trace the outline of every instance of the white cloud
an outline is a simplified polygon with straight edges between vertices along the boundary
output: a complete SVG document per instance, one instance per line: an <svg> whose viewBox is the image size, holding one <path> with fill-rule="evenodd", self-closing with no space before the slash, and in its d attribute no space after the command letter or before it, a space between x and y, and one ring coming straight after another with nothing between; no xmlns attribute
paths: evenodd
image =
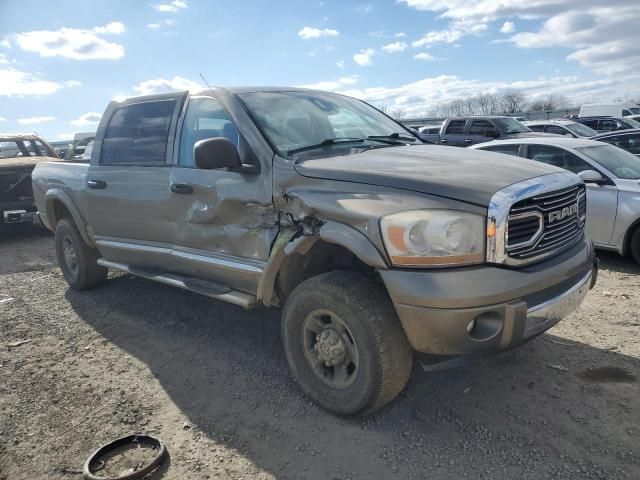
<svg viewBox="0 0 640 480"><path fill-rule="evenodd" d="M395 38L403 38L407 36L405 32L399 32L394 35Z"/></svg>
<svg viewBox="0 0 640 480"><path fill-rule="evenodd" d="M343 69L345 65L345 64L344 60L339 60L341 61L336 62L336 66L337 66L341 69Z"/></svg>
<svg viewBox="0 0 640 480"><path fill-rule="evenodd" d="M347 85L351 85L357 83L359 78L358 75L351 75L342 77L335 81L323 81L311 84L301 85L300 88L306 88L318 90L337 90L342 88Z"/></svg>
<svg viewBox="0 0 640 480"><path fill-rule="evenodd" d="M96 112L88 112L75 119L70 122L71 125L80 126L97 124L100 120L103 114Z"/></svg>
<svg viewBox="0 0 640 480"><path fill-rule="evenodd" d="M9 40L5 38L1 41L0 42L0 46L2 46L4 48L11 48L11 44Z"/></svg>
<svg viewBox="0 0 640 480"><path fill-rule="evenodd" d="M324 37L334 37L339 36L339 32L334 29L329 29L327 28L321 29L313 27L305 26L298 32L298 36L304 40L313 39Z"/></svg>
<svg viewBox="0 0 640 480"><path fill-rule="evenodd" d="M388 53L395 53L402 52L409 46L404 42L398 41L396 42L390 43L382 47L382 50Z"/></svg>
<svg viewBox="0 0 640 480"><path fill-rule="evenodd" d="M55 31L47 30L34 31L21 33L16 35L16 42L22 50L38 53L41 57L54 57L59 56L79 60L102 59L118 59L124 55L124 47L117 43L105 40L101 35L118 35L124 32L124 25L119 22L112 22L104 26L91 29L76 29L63 27Z"/></svg>
<svg viewBox="0 0 640 480"><path fill-rule="evenodd" d="M146 25L148 29L159 29L161 25L158 23L151 23Z"/></svg>
<svg viewBox="0 0 640 480"><path fill-rule="evenodd" d="M167 92L186 90L193 91L200 90L204 88L201 84L180 76L175 76L171 79L154 79L141 82L133 88L139 95L148 95Z"/></svg>
<svg viewBox="0 0 640 480"><path fill-rule="evenodd" d="M54 121L56 118L52 116L42 116L38 117L26 117L17 119L17 122L22 125L38 124L47 122Z"/></svg>
<svg viewBox="0 0 640 480"><path fill-rule="evenodd" d="M4 122L8 120L5 118L0 116L0 122Z"/></svg>
<svg viewBox="0 0 640 480"><path fill-rule="evenodd" d="M463 37L467 35L479 35L488 29L487 24L482 22L478 23L463 21L456 21L458 22L453 22L449 28L440 30L430 31L425 34L419 39L413 42L412 45L414 48L427 47L436 44L446 43L451 44L456 42Z"/></svg>
<svg viewBox="0 0 640 480"><path fill-rule="evenodd" d="M500 29L500 32L505 34L514 32L515 30L515 26L514 22L509 21L505 21Z"/></svg>
<svg viewBox="0 0 640 480"><path fill-rule="evenodd" d="M366 3L368 4L363 4L356 6L355 11L362 14L367 14L371 12L373 8L372 4L370 3Z"/></svg>
<svg viewBox="0 0 640 480"><path fill-rule="evenodd" d="M510 39L516 46L527 49L534 48L560 47L574 50L566 58L570 61L576 61L581 65L601 74L610 76L625 73L638 75L640 68L640 45L637 40L637 26L640 21L640 3L633 0L610 0L604 2L577 0L512 0L508 1L482 0L471 2L464 0L398 0L415 9L440 13L438 18L450 20L449 30L455 30L458 25L485 25L489 22L517 18L543 21L542 26L537 30L514 34ZM463 35L475 32L459 31Z"/></svg>
<svg viewBox="0 0 640 480"><path fill-rule="evenodd" d="M422 53L415 54L413 57L414 59L424 61L428 61L433 60L436 58L434 56L426 52L420 52Z"/></svg>
<svg viewBox="0 0 640 480"><path fill-rule="evenodd" d="M5 55L1 53L0 54L0 64L5 64L9 63L9 62Z"/></svg>
<svg viewBox="0 0 640 480"><path fill-rule="evenodd" d="M357 54L353 55L353 59L358 65L363 66L368 66L373 64L372 58L375 54L375 50L370 48L368 49L362 50Z"/></svg>
<svg viewBox="0 0 640 480"><path fill-rule="evenodd" d="M187 2L183 0L173 0L172 2L165 4L156 4L151 6L158 11L162 12L171 13L175 13L182 9L186 9L188 6Z"/></svg>
<svg viewBox="0 0 640 480"><path fill-rule="evenodd" d="M41 79L39 76L12 68L0 69L0 96L46 95L57 92L60 88L77 86L81 83L76 81L71 81L60 83Z"/></svg>

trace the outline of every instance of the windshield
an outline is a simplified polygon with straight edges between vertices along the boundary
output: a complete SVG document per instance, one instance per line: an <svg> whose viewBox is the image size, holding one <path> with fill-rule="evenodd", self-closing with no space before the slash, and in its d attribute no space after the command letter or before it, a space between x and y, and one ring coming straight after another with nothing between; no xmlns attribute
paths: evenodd
<svg viewBox="0 0 640 480"><path fill-rule="evenodd" d="M322 148L340 149L376 145L380 145L379 141L369 137L386 137L395 133L401 135L396 143L401 144L401 140L405 137L411 141L417 142L417 137L402 126L367 104L351 98L335 94L315 92L291 91L289 92L256 92L240 94L240 98L249 110L260 128L281 156L291 156L296 150L324 143ZM337 139L341 142L327 142L332 139ZM350 144L349 139L360 142Z"/></svg>
<svg viewBox="0 0 640 480"><path fill-rule="evenodd" d="M515 119L513 118L497 118L493 120L495 124L499 127L500 133L505 134L510 134L531 132L532 130Z"/></svg>
<svg viewBox="0 0 640 480"><path fill-rule="evenodd" d="M633 128L640 128L640 122L630 118L626 118L624 119L625 123L626 123Z"/></svg>
<svg viewBox="0 0 640 480"><path fill-rule="evenodd" d="M631 113L635 115L640 114L640 107L633 107L628 109Z"/></svg>
<svg viewBox="0 0 640 480"><path fill-rule="evenodd" d="M573 123L569 123L562 125L573 133L581 137L590 137L598 134L598 132L591 128L586 125L577 122Z"/></svg>
<svg viewBox="0 0 640 480"><path fill-rule="evenodd" d="M640 158L626 151L611 145L596 146L576 148L576 150L587 156L605 168L619 178L624 179L640 179Z"/></svg>

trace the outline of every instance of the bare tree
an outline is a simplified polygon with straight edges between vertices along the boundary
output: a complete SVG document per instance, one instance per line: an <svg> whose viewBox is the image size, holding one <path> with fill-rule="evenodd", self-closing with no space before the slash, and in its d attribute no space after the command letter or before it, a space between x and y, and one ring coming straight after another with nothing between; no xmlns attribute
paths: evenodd
<svg viewBox="0 0 640 480"><path fill-rule="evenodd" d="M521 112L525 110L527 105L527 99L526 95L519 90L511 89L503 92L500 96L500 101L502 113L516 113Z"/></svg>
<svg viewBox="0 0 640 480"><path fill-rule="evenodd" d="M406 111L400 108L396 108L395 110L392 110L386 113L389 115L393 118L398 121L402 121L406 116Z"/></svg>
<svg viewBox="0 0 640 480"><path fill-rule="evenodd" d="M562 95L549 94L549 95L535 99L529 105L528 111L533 112L543 112L559 110L565 110L569 108L570 102L566 96Z"/></svg>

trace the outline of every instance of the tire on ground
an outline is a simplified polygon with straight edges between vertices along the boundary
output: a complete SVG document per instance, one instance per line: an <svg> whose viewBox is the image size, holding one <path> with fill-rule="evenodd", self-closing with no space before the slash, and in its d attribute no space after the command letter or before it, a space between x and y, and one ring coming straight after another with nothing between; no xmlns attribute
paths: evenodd
<svg viewBox="0 0 640 480"><path fill-rule="evenodd" d="M635 229L631 236L630 251L635 261L640 265L640 225L635 228Z"/></svg>
<svg viewBox="0 0 640 480"><path fill-rule="evenodd" d="M55 230L55 243L57 260L67 283L74 289L81 290L92 288L102 284L107 280L108 269L96 264L99 257L97 250L88 246L81 236L75 224L71 219L63 218L57 224ZM75 268L70 262L65 254L65 247L68 251L70 247L75 253Z"/></svg>
<svg viewBox="0 0 640 480"><path fill-rule="evenodd" d="M300 284L290 295L285 306L282 319L282 339L290 369L304 392L316 403L325 409L339 415L366 415L374 412L395 398L407 383L411 372L413 353L391 302L385 290L363 275L354 272L334 271L314 277ZM324 384L314 372L304 353L303 328L304 321L310 313L317 310L327 310L339 316L349 329L358 350L359 366L352 384L340 389Z"/></svg>

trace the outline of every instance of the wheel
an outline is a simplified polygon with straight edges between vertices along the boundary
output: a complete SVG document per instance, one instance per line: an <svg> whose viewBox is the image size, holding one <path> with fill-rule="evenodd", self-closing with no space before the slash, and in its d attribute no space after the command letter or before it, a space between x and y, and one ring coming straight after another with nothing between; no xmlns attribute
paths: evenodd
<svg viewBox="0 0 640 480"><path fill-rule="evenodd" d="M314 277L300 284L290 295L285 305L282 321L282 339L289 367L304 392L316 403L328 411L342 415L367 415L380 408L395 398L408 382L411 369L413 352L408 342L386 291L363 275L354 272L336 271Z"/></svg>
<svg viewBox="0 0 640 480"><path fill-rule="evenodd" d="M635 261L640 265L640 226L637 226L631 237L630 251Z"/></svg>
<svg viewBox="0 0 640 480"><path fill-rule="evenodd" d="M66 280L70 287L77 290L89 289L101 285L106 281L108 270L96 263L99 256L97 251L86 244L74 223L70 219L64 218L57 223L55 231L55 238L56 254L59 265Z"/></svg>

